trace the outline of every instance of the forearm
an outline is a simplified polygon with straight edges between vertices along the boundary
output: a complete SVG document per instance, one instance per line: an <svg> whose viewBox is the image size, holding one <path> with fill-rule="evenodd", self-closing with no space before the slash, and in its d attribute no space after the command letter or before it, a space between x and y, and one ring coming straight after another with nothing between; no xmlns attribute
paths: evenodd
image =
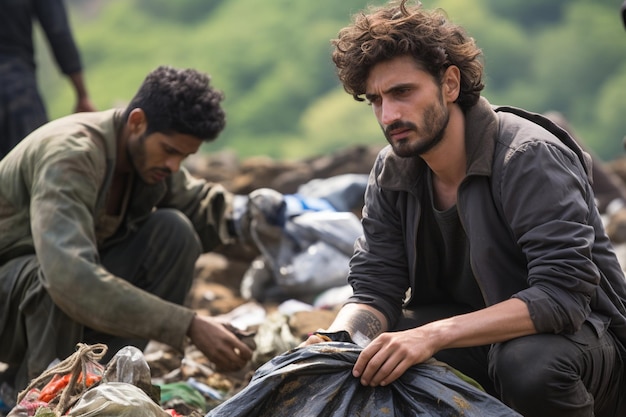
<svg viewBox="0 0 626 417"><path fill-rule="evenodd" d="M338 313L335 319L327 330L333 332L343 330L348 331L353 338L358 332L371 340L383 332L388 330L388 325L387 321L382 313L374 308L363 304L351 303L345 305Z"/></svg>
<svg viewBox="0 0 626 417"><path fill-rule="evenodd" d="M455 348L486 345L537 333L526 305L523 301L513 298L481 310L440 320L422 326L414 330L425 334L426 338L431 340L434 345L436 351L449 348Z"/></svg>
<svg viewBox="0 0 626 417"><path fill-rule="evenodd" d="M68 75L70 81L74 90L76 98L76 103L74 108L74 112L87 112L96 111L96 108L91 101L83 78L82 72L75 72Z"/></svg>
<svg viewBox="0 0 626 417"><path fill-rule="evenodd" d="M75 72L67 75L72 85L78 100L88 97L88 93L86 87L82 73L83 72Z"/></svg>

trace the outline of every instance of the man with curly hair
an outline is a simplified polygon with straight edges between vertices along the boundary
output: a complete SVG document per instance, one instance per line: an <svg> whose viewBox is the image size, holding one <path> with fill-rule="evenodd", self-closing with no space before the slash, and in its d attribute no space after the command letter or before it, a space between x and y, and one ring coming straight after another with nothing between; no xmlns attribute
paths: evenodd
<svg viewBox="0 0 626 417"><path fill-rule="evenodd" d="M74 352L77 342L107 343L109 357L126 344L144 348L150 339L163 342L181 350L189 340L222 370L241 369L252 356L251 349L215 318L199 315L182 304L192 284L195 261L201 253L238 238L231 225L233 196L220 186L193 177L181 165L186 157L198 151L202 143L216 139L225 126L225 114L221 106L223 94L212 86L208 76L195 70L162 66L149 73L127 108L71 115L46 124L22 140L0 163L0 361L7 363L17 389L24 388L30 379L38 375L56 358L63 359Z"/></svg>
<svg viewBox="0 0 626 417"><path fill-rule="evenodd" d="M624 359L626 340L626 287L624 275L601 222L590 183L588 157L565 131L546 118L514 107L496 107L481 97L483 71L482 52L463 28L451 22L442 11L407 5L405 0L355 15L353 23L339 32L332 56L345 90L359 101L368 101L390 145L381 151L370 174L362 220L364 235L357 240L348 278L354 292L326 332L348 331L353 339L367 342L352 371L366 386L385 386L400 378L407 369L434 356L477 380L485 389L525 416L626 416ZM319 343L322 339L312 335L304 344Z"/></svg>

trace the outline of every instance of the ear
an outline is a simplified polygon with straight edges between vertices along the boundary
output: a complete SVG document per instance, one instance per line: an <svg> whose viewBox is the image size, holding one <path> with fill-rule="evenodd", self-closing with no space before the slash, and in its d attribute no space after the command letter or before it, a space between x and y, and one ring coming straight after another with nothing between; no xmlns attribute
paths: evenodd
<svg viewBox="0 0 626 417"><path fill-rule="evenodd" d="M146 131L147 127L147 121L146 116L143 110L139 108L134 108L130 113L127 120L127 125L130 130L130 133L136 135L142 135Z"/></svg>
<svg viewBox="0 0 626 417"><path fill-rule="evenodd" d="M445 71L442 79L442 92L445 99L449 102L455 102L460 94L460 71L458 67L454 65L450 65Z"/></svg>

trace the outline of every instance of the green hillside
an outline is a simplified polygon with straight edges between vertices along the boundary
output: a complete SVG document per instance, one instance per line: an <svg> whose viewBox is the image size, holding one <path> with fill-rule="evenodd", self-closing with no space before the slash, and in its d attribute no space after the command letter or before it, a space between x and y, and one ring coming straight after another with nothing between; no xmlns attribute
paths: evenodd
<svg viewBox="0 0 626 417"><path fill-rule="evenodd" d="M148 71L161 64L183 67L194 67L210 74L214 84L226 94L227 127L223 135L205 151L232 148L242 157L259 154L286 159L322 154L357 143L380 143L384 141L368 105L354 102L338 85L330 57L330 41L349 20L351 15L369 4L382 4L382 1L350 0L321 0L302 2L277 0L68 0L74 32L83 54L87 81L94 103L101 109L126 104ZM562 112L593 150L607 160L623 155L622 139L626 131L626 104L622 94L626 89L626 34L619 15L620 0L474 0L424 0L426 7L443 7L451 19L465 25L484 50L487 76L485 95L494 103L515 105L539 112L554 110ZM73 106L72 91L52 65L46 47L38 48L42 89L52 118L67 114Z"/></svg>

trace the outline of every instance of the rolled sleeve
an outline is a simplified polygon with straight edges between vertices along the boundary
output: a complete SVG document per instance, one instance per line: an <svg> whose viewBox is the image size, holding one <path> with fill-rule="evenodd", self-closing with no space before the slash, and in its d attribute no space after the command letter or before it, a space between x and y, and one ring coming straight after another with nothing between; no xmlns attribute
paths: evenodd
<svg viewBox="0 0 626 417"><path fill-rule="evenodd" d="M584 169L576 155L554 144L543 141L531 141L512 153L505 168L502 190L504 210L513 233L527 260L529 288L518 293L513 296L526 302L536 329L541 332L560 333L572 333L578 330L591 312L590 303L600 281L600 273L592 258L592 250L596 233L590 222L590 212L593 208L593 195Z"/></svg>

